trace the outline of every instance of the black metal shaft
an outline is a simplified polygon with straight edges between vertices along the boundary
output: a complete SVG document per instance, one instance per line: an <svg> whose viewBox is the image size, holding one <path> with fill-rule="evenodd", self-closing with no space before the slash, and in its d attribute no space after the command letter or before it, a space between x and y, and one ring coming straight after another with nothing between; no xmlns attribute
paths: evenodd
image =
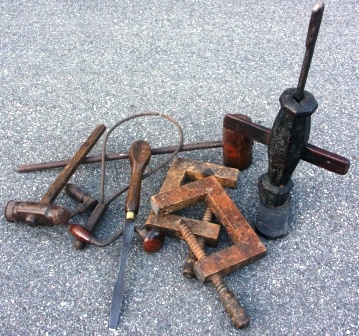
<svg viewBox="0 0 359 336"><path fill-rule="evenodd" d="M313 8L311 18L309 24L307 36L306 41L306 50L297 87L297 89L294 96L296 101L299 102L303 99L305 86L307 79L312 59L314 52L316 41L318 36L321 23L323 15L325 5L323 1L319 1Z"/></svg>
<svg viewBox="0 0 359 336"><path fill-rule="evenodd" d="M311 116L316 110L318 105L313 95L309 92L304 90L323 14L324 8L324 2L318 2L313 8L308 30L306 42L306 51L297 88L291 88L284 91L279 99L281 107L274 122L270 136L268 146L268 172L260 177L258 182L260 203L256 224L256 228L259 233L268 238L278 238L284 236L288 233L289 209L289 200L290 192L293 187L293 183L291 177L296 167L303 156L308 143L310 132Z"/></svg>
<svg viewBox="0 0 359 336"><path fill-rule="evenodd" d="M17 168L17 172L29 172L48 169L63 167L67 165L70 160L59 160L61 161L56 161L40 163L24 165L19 165ZM180 149L181 152L185 151L189 151L205 149L216 148L223 147L223 141L204 141L206 142L201 142L189 144L183 144ZM171 146L155 148L151 149L151 155L158 155L172 153L177 149L178 145L174 146ZM128 152L124 153L118 153L106 154L105 159L106 161L110 161L130 158ZM99 155L86 157L82 162L82 164L93 163L101 162L101 155Z"/></svg>

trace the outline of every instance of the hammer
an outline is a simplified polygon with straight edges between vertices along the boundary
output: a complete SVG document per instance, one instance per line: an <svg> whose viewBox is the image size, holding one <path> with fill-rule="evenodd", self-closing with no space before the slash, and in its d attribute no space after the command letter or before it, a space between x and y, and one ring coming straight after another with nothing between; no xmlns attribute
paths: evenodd
<svg viewBox="0 0 359 336"><path fill-rule="evenodd" d="M80 164L93 147L104 132L106 128L104 124L100 124L95 129L85 142L75 154L48 189L44 196L41 198L39 202L21 202L9 201L5 208L5 216L8 221L12 222L19 221L23 221L32 226L37 226L38 224L54 226L52 225L66 224L71 217L71 212L64 208L52 205L52 204L76 170Z"/></svg>

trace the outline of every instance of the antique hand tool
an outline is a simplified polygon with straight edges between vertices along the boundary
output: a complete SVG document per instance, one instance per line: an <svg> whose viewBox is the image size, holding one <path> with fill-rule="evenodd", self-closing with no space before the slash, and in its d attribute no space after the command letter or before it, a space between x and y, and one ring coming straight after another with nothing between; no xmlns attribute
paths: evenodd
<svg viewBox="0 0 359 336"><path fill-rule="evenodd" d="M185 208L189 205L205 202L206 206L210 208L219 223L222 224L233 243L233 245L211 254L202 259L195 262L193 269L196 276L201 282L208 281L209 277L214 274L225 275L263 257L266 252L266 248L250 226L244 217L218 181L215 176L210 176L202 179L179 186L159 193L151 197L151 207L156 215L167 214ZM178 221L171 226L173 231L179 230ZM182 238L180 234L178 238Z"/></svg>
<svg viewBox="0 0 359 336"><path fill-rule="evenodd" d="M123 231L123 242L120 266L118 277L114 287L110 312L109 325L109 330L116 330L120 314L124 292L124 279L126 263L131 243L134 233L134 229L135 225L134 221L139 209L141 189L142 178L144 171L150 160L151 154L150 145L144 141L136 141L130 148L129 156L132 169L131 172L130 183L125 206L126 218Z"/></svg>
<svg viewBox="0 0 359 336"><path fill-rule="evenodd" d="M235 296L229 289L219 274L212 274L208 279L212 284L215 288L223 305L225 308L235 326L240 329L244 328L248 325L250 321L246 313L242 307L238 300ZM205 253L203 249L190 229L184 220L180 220L179 225L179 229L181 233L183 238L186 242L192 252L199 261L206 257Z"/></svg>
<svg viewBox="0 0 359 336"><path fill-rule="evenodd" d="M313 9L309 25L306 43L306 51L297 88L291 88L284 91L279 99L281 108L274 122L271 133L268 146L268 155L269 159L268 172L260 177L258 182L260 199L259 208L256 224L256 229L264 236L271 238L278 238L284 236L288 233L289 209L289 198L290 192L293 187L291 176L295 169L301 158L301 154L304 150L305 144L309 141L311 116L314 113L318 106L317 102L312 94L304 89L322 19L324 8L324 2L318 2Z"/></svg>
<svg viewBox="0 0 359 336"><path fill-rule="evenodd" d="M35 226L39 224L48 225L66 224L69 218L68 210L60 210L60 207L50 206L64 187L76 170L77 168L104 132L106 128L104 125L98 125L95 129L58 176L38 203L32 202L19 202L9 201L5 209L5 216L7 220L11 222L16 221L24 221L31 226ZM61 213L59 216L59 210Z"/></svg>
<svg viewBox="0 0 359 336"><path fill-rule="evenodd" d="M249 167L252 161L252 153L253 139L264 144L268 144L271 130L265 127L252 123L251 119L247 116L242 114L228 114L224 117L223 126L223 140L213 141L208 141L181 145L179 152L218 148L223 146L223 163L227 166L243 170ZM348 160L338 155L310 144L306 143L302 154L301 159L318 166L339 174L345 174L348 169ZM27 172L62 167L68 163L68 160L62 160L56 161L33 164L21 165L17 167L17 172ZM178 148L175 146L154 148L150 151L152 155L158 155L172 153ZM128 153L111 153L104 156L105 161L128 159ZM82 164L101 162L102 158L101 155L86 157Z"/></svg>
<svg viewBox="0 0 359 336"><path fill-rule="evenodd" d="M70 233L77 239L82 242L88 244L100 247L105 247L111 244L116 240L123 235L123 229L119 230L116 234L105 240L100 240L95 237L92 233L81 226L76 224L71 224L69 228ZM165 234L159 230L154 228L150 230L142 229L135 227L134 231L138 234L142 241L144 251L148 253L153 253L159 251L163 245L165 238Z"/></svg>
<svg viewBox="0 0 359 336"><path fill-rule="evenodd" d="M244 120L233 114L226 115L224 119L224 126L236 133L241 134L246 138L255 140L268 146L268 155L269 159L268 172L259 178L259 188L260 202L256 225L257 232L268 238L278 238L288 234L289 197L293 184L291 177L298 163L302 159L317 166L338 174L345 175L349 169L350 161L343 157L312 145L308 143L310 132L310 119L317 107L317 103L313 95L304 89L324 9L324 3L318 2L313 9L306 41L306 51L297 88L288 89L283 92L279 99L281 107L275 120L272 130Z"/></svg>
<svg viewBox="0 0 359 336"><path fill-rule="evenodd" d="M67 160L62 160L58 161L55 161L39 163L19 165L17 168L17 172L29 172L48 169L57 168L65 166L69 161ZM219 141L208 141L181 145L179 152L188 151L216 148L223 147L223 143L220 139ZM166 146L168 147L151 148L151 155L160 155L165 154L172 153L177 150L177 146ZM126 153L113 153L105 155L105 160L108 161L128 159L130 153L124 152ZM86 157L82 163L85 164L101 162L103 156L99 155Z"/></svg>
<svg viewBox="0 0 359 336"><path fill-rule="evenodd" d="M100 247L104 247L109 245L124 234L122 228L114 235L105 240L99 240L90 232L80 225L70 223L69 228L70 233L81 242ZM165 237L164 233L155 228L150 230L142 229L135 227L134 230L140 237L143 243L143 248L145 252L152 253L157 252L163 245ZM73 184L67 184L65 188L65 193L72 198L80 202L76 209L71 214L71 218L75 216L76 214L81 213L91 208L93 209L99 202L91 196L83 192L80 188Z"/></svg>
<svg viewBox="0 0 359 336"><path fill-rule="evenodd" d="M194 278L195 276L193 269L194 264L197 260L197 258L194 253L190 250L185 261L182 271L183 276L189 279ZM213 213L209 207L206 207L202 219L202 221L209 222L211 222L213 217ZM203 249L205 245L205 241L203 238L199 237L198 236L197 241L198 245Z"/></svg>
<svg viewBox="0 0 359 336"><path fill-rule="evenodd" d="M82 191L79 187L74 184L70 183L67 183L64 189L65 193L70 197L76 201L79 202L75 209L73 210L71 214L71 218L78 214L81 214L89 210L93 210L96 206L98 204L98 200L97 200L90 195Z"/></svg>
<svg viewBox="0 0 359 336"><path fill-rule="evenodd" d="M160 193L173 188L178 187L186 181L193 181L202 179L209 176L214 176L221 185L230 188L235 188L237 185L239 170L215 164L182 158L179 157L174 160L160 189ZM207 207L201 220L197 220L189 218L185 218L187 224L196 236L199 244L213 246L217 245L220 228L219 224L211 223L213 215L211 209ZM184 219L184 217L173 214L161 214L157 216L152 210L146 221L146 228L157 228L169 235L176 238L180 238L180 232L177 224L179 219ZM191 251L190 251L183 268L183 275L188 278L194 277L193 266L197 260Z"/></svg>
<svg viewBox="0 0 359 336"><path fill-rule="evenodd" d="M202 179L209 176L214 176L222 186L230 188L236 188L239 170L210 163L203 162L195 160L191 160L177 157L173 162L160 189L160 193L180 186L186 181L194 181ZM158 228L169 236L176 238L181 237L177 223L179 219L184 218L180 216L170 213L156 215L152 210L146 221L146 229ZM211 223L205 220L197 220L189 218L185 218L187 224L198 239L203 239L208 246L216 246L218 241L220 226L217 224Z"/></svg>
<svg viewBox="0 0 359 336"><path fill-rule="evenodd" d="M108 207L117 197L128 190L129 186L126 186L116 192L105 200L105 167L106 147L108 139L112 132L127 121L137 118L151 116L159 116L169 121L174 124L178 132L179 140L177 147L164 161L154 168L145 173L142 177L144 179L160 169L173 159L177 154L183 142L183 133L181 128L177 121L168 115L152 112L148 113L139 113L123 119L117 123L110 129L106 135L102 145L101 164L100 194L98 203L92 212L90 217L84 227L74 224L70 226L70 232L76 237L75 246L78 250L84 248L86 244L91 244L102 247L110 244L120 237L123 233L121 229L111 237L103 241L96 239L92 234L95 230ZM143 240L143 247L146 252L155 252L155 249L160 248L161 242L163 238L161 233L157 231L152 231L148 232L135 228L136 232L139 233L140 237L146 236Z"/></svg>

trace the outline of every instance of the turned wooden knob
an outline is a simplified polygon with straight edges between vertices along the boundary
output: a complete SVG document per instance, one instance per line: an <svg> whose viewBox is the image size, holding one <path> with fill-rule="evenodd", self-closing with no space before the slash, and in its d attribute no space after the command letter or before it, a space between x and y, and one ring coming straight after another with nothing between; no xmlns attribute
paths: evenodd
<svg viewBox="0 0 359 336"><path fill-rule="evenodd" d="M154 228L150 230L149 231L145 229L136 229L136 231L140 236L143 242L143 249L148 253L153 253L158 251L162 248L165 238L165 234L161 231L155 228Z"/></svg>

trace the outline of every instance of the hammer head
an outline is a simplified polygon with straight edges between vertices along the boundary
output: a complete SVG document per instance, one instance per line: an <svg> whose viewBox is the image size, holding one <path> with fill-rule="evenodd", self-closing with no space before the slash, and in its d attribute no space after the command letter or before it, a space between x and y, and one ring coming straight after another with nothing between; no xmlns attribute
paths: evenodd
<svg viewBox="0 0 359 336"><path fill-rule="evenodd" d="M34 202L17 202L12 200L8 202L5 208L5 218L10 222L23 221L30 225L34 226L38 223L47 226L52 226L64 224L67 224L71 216L71 212L62 207L50 204L45 204Z"/></svg>

